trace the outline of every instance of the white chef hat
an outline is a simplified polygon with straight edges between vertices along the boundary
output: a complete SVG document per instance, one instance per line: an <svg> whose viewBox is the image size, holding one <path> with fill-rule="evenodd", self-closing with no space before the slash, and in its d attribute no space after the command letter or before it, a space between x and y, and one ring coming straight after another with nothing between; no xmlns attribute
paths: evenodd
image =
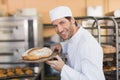
<svg viewBox="0 0 120 80"><path fill-rule="evenodd" d="M50 14L50 19L51 21L65 17L72 16L72 13L69 7L65 6L60 6L55 8L51 10L50 9L49 16Z"/></svg>

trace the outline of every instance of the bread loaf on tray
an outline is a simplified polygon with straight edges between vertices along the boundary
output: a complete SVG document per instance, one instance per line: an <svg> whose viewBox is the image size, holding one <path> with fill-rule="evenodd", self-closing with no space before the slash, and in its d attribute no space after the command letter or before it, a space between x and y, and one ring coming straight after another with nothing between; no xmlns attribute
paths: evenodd
<svg viewBox="0 0 120 80"><path fill-rule="evenodd" d="M25 60L39 60L45 58L46 58L52 55L53 51L49 48L45 47L41 48L32 48L28 50L24 53L23 52L22 59Z"/></svg>

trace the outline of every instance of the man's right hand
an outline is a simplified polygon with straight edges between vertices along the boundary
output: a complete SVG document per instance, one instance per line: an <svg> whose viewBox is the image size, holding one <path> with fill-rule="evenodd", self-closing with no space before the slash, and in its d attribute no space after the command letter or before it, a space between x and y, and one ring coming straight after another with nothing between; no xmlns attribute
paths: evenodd
<svg viewBox="0 0 120 80"><path fill-rule="evenodd" d="M62 47L60 43L54 45L52 45L51 48L53 51L56 51L57 49L58 53L61 53L62 49Z"/></svg>

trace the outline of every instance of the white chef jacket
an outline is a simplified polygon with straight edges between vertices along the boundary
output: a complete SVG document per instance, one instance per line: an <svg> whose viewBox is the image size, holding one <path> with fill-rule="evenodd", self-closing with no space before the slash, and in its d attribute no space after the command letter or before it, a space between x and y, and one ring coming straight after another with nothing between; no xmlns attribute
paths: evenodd
<svg viewBox="0 0 120 80"><path fill-rule="evenodd" d="M70 39L64 42L61 42L63 53L66 53L67 55L68 66L66 63L63 67L61 71L61 80L105 80L104 74L103 71L103 52L101 47L97 41L88 31L81 27L79 29L74 36Z"/></svg>

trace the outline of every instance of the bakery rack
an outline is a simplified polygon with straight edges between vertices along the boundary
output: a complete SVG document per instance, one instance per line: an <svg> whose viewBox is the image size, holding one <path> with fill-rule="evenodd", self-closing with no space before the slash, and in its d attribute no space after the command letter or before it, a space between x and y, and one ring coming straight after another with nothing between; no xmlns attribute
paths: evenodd
<svg viewBox="0 0 120 80"><path fill-rule="evenodd" d="M120 57L119 59L120 55L120 17L114 17L114 18L116 21L118 25L118 45L119 49L117 50L119 50L118 59L118 67L120 67ZM120 78L120 69L118 72L119 80Z"/></svg>
<svg viewBox="0 0 120 80"><path fill-rule="evenodd" d="M101 39L100 42L101 40L101 45L105 45L103 44L107 45L111 45L114 46L116 50L115 49L115 53L111 53L111 52L107 54L104 53L104 57L106 57L106 56L110 58L110 57L114 59L110 61L109 60L104 62L104 67L110 68L107 70L109 71L104 71L106 79L107 80L119 80L119 68L118 59L119 59L118 55L119 51L118 42L118 25L116 21L113 17L98 17L100 18L97 17L98 24L100 25L100 30L101 29L105 29L107 31L106 35L101 35L100 33L100 38L105 37L106 39L105 43L104 41L103 43ZM101 25L102 24L98 22L100 21L109 22L109 20L111 24L112 22L112 25L107 24L104 26ZM106 63L108 64L105 64Z"/></svg>

